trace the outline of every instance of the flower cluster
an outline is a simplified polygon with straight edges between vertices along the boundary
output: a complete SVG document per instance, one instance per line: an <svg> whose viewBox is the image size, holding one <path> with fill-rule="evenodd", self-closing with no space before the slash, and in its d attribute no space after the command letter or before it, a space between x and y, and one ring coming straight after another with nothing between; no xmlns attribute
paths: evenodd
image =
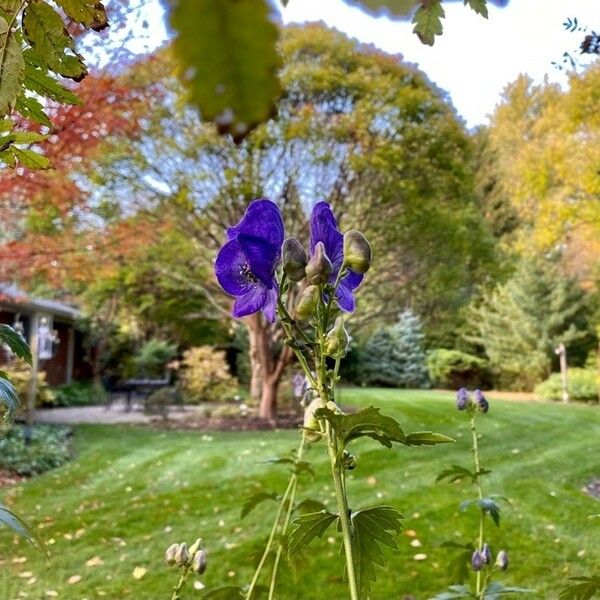
<svg viewBox="0 0 600 600"><path fill-rule="evenodd" d="M471 560L472 569L476 572L478 572L484 569L492 567L493 555L488 544L484 542L482 548L474 550ZM508 556L505 550L500 550L496 557L495 566L502 571L505 571L508 567Z"/></svg>
<svg viewBox="0 0 600 600"><path fill-rule="evenodd" d="M176 566L181 569L180 579L174 589L173 593L172 600L180 600L180 594L184 587L188 577L191 574L201 575L205 572L207 564L207 554L202 545L202 541L199 537L189 548L186 542L170 544L165 553L165 561L168 566Z"/></svg>
<svg viewBox="0 0 600 600"><path fill-rule="evenodd" d="M483 413L487 413L489 410L489 403L480 389L475 389L473 393L473 398L472 400L467 389L463 387L458 390L456 396L456 405L459 411L468 410L477 410Z"/></svg>

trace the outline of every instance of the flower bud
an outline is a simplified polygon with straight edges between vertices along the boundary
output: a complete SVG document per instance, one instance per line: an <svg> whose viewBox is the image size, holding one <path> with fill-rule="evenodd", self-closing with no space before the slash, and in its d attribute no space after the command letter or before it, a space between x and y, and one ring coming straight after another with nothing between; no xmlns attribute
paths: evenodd
<svg viewBox="0 0 600 600"><path fill-rule="evenodd" d="M320 431L320 427L319 422L315 415L315 412L322 407L322 402L319 398L315 398L311 402L305 409L304 414L303 425L308 442L313 442L318 441L321 437L319 433Z"/></svg>
<svg viewBox="0 0 600 600"><path fill-rule="evenodd" d="M485 563L484 558L482 554L479 550L475 550L472 556L471 561L471 565L474 571L480 571L483 567Z"/></svg>
<svg viewBox="0 0 600 600"><path fill-rule="evenodd" d="M349 342L349 337L344 325L344 321L342 317L337 317L333 328L328 333L325 342L325 355L335 358L340 358L346 355Z"/></svg>
<svg viewBox="0 0 600 600"><path fill-rule="evenodd" d="M297 239L293 238L287 238L284 242L282 248L282 263L284 272L290 280L296 282L302 280L305 276L305 268L308 262L308 258L305 250Z"/></svg>
<svg viewBox="0 0 600 600"><path fill-rule="evenodd" d="M353 271L360 274L366 273L369 269L371 264L371 247L368 241L363 234L355 230L350 230L344 234L344 264Z"/></svg>
<svg viewBox="0 0 600 600"><path fill-rule="evenodd" d="M179 549L179 544L175 543L168 547L165 553L165 560L167 565L171 566L176 564L176 555Z"/></svg>
<svg viewBox="0 0 600 600"><path fill-rule="evenodd" d="M496 565L500 570L505 571L507 568L509 563L508 558L506 551L502 550L498 552L496 559Z"/></svg>
<svg viewBox="0 0 600 600"><path fill-rule="evenodd" d="M202 542L201 538L198 538L190 547L188 551L189 552L189 556L193 557L197 551L201 548Z"/></svg>
<svg viewBox="0 0 600 600"><path fill-rule="evenodd" d="M175 555L175 563L181 567L186 566L189 560L189 553L188 548L186 542L180 544Z"/></svg>
<svg viewBox="0 0 600 600"><path fill-rule="evenodd" d="M463 387L458 390L456 396L456 404L457 408L461 411L466 409L470 403L468 394L467 389Z"/></svg>
<svg viewBox="0 0 600 600"><path fill-rule="evenodd" d="M207 563L207 555L205 550L200 549L195 552L193 556L192 565L192 569L196 574L201 575L205 572Z"/></svg>
<svg viewBox="0 0 600 600"><path fill-rule="evenodd" d="M320 299L319 287L315 285L308 285L300 294L296 305L295 316L298 320L305 320L317 313L316 312L317 306Z"/></svg>
<svg viewBox="0 0 600 600"><path fill-rule="evenodd" d="M324 284L329 281L333 268L330 260L326 254L324 245L322 242L318 242L315 247L314 253L308 262L305 270L308 283L316 285L320 284Z"/></svg>
<svg viewBox="0 0 600 600"><path fill-rule="evenodd" d="M491 563L492 561L492 553L490 548L488 544L486 543L485 542L481 551L482 557L483 555L484 562L486 565Z"/></svg>
<svg viewBox="0 0 600 600"><path fill-rule="evenodd" d="M480 389L476 389L474 392L475 401L482 413L487 413L489 409L489 404L487 400Z"/></svg>
<svg viewBox="0 0 600 600"><path fill-rule="evenodd" d="M344 469L350 470L354 470L357 465L357 457L351 454L346 451L343 452L342 462Z"/></svg>

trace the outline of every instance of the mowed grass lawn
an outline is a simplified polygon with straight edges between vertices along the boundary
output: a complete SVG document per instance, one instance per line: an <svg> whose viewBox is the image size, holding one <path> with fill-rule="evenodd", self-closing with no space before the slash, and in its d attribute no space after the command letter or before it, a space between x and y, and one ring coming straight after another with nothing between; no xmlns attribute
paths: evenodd
<svg viewBox="0 0 600 600"><path fill-rule="evenodd" d="M0 532L0 596L2 600L59 598L72 600L129 598L159 600L168 598L177 573L163 565L163 551L170 542L202 537L209 549L209 566L203 581L208 585L248 582L257 548L268 533L275 504L264 503L242 521L239 516L242 500L257 489L281 490L288 475L282 467L263 464L265 459L285 453L296 446L296 432L202 433L161 432L142 428L83 426L75 428L76 458L71 464L0 494L35 526L49 543L52 555L48 561L3 528ZM600 503L581 492L584 484L600 476L600 409L586 406L494 401L488 416L481 419L483 463L494 472L485 481L488 493L501 493L512 499L514 510L504 510L500 530L490 524L487 535L493 550L507 548L512 562L504 581L536 589L530 598L555 599L566 576L600 570L600 522L587 520L589 514L600 513ZM406 528L416 535L400 535L398 552L387 552L387 568L373 589L372 600L405 598L426 599L445 588L447 557L439 546L444 540L467 541L475 536L477 511L462 513L457 508L461 501L474 496L468 484L434 484L437 472L455 463L471 467L470 440L465 415L455 410L452 395L442 393L367 389L342 391L342 403L364 405L374 403L400 420L407 430L431 429L457 438L456 444L429 448L396 448L391 451L365 440L354 445L359 467L350 476L351 505L357 508L384 503L398 507L406 517ZM284 569L278 599L346 599L338 541L325 540L308 548L296 572ZM299 497L316 499L334 505L323 449L314 446L306 457L316 466L317 478L302 482ZM148 570L140 580L133 576L136 566ZM190 588L185 598L199 598L201 593Z"/></svg>

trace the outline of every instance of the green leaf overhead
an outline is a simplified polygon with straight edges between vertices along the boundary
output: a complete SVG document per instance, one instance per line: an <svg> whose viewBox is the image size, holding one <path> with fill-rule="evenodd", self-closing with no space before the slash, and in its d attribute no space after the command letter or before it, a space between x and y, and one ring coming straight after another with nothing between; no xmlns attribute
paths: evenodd
<svg viewBox="0 0 600 600"><path fill-rule="evenodd" d="M288 542L288 551L290 558L307 546L314 538L321 538L330 525L338 519L338 515L324 510L319 512L302 515L293 521L295 527L290 534Z"/></svg>
<svg viewBox="0 0 600 600"><path fill-rule="evenodd" d="M62 104L68 104L77 105L82 103L78 97L70 90L66 88L48 74L47 69L38 55L31 49L24 51L24 56L26 61L25 68L25 77L24 84L27 89L41 96L45 97Z"/></svg>
<svg viewBox="0 0 600 600"><path fill-rule="evenodd" d="M24 78L25 64L21 48L8 21L4 17L0 16L0 117L9 114L12 110L21 91Z"/></svg>
<svg viewBox="0 0 600 600"><path fill-rule="evenodd" d="M38 170L49 169L51 165L50 161L47 157L32 150L26 149L20 149L12 145L11 151L20 164L23 166L33 170Z"/></svg>
<svg viewBox="0 0 600 600"><path fill-rule="evenodd" d="M440 0L423 0L421 5L416 12L413 19L414 26L413 30L418 36L422 43L432 46L435 40L435 36L441 35L443 31L442 20L445 16L445 12L443 8Z"/></svg>
<svg viewBox="0 0 600 600"><path fill-rule="evenodd" d="M45 62L49 69L60 75L80 82L87 75L87 70L80 56L76 53L74 42L66 30L61 16L49 5L44 2L37 1L28 3L23 13L23 31L26 38L35 49L37 55Z"/></svg>
<svg viewBox="0 0 600 600"><path fill-rule="evenodd" d="M379 14L388 14L394 17L406 18L417 4L419 4L419 0L345 0L347 4L356 5L370 13Z"/></svg>
<svg viewBox="0 0 600 600"><path fill-rule="evenodd" d="M31 352L23 336L13 329L10 325L4 324L0 324L0 343L7 345L16 356L31 364Z"/></svg>
<svg viewBox="0 0 600 600"><path fill-rule="evenodd" d="M414 432L406 435L406 444L412 446L430 446L434 445L455 442L452 438L444 435L427 431L422 432Z"/></svg>
<svg viewBox="0 0 600 600"><path fill-rule="evenodd" d="M9 418L13 416L18 406L19 401L15 390L10 381L6 377L5 373L0 373L0 405L3 405L6 409L6 414Z"/></svg>
<svg viewBox="0 0 600 600"><path fill-rule="evenodd" d="M352 515L352 522L353 530L352 539L353 559L361 596L368 597L371 585L376 579L376 566L384 567L384 556L382 546L397 550L398 548L395 538L402 530L402 516L395 508L388 506L381 506L370 509L359 511Z"/></svg>
<svg viewBox="0 0 600 600"><path fill-rule="evenodd" d="M100 31L108 27L108 21L105 8L102 3L94 0L56 0L57 4L61 7L70 18L79 23L96 31Z"/></svg>
<svg viewBox="0 0 600 600"><path fill-rule="evenodd" d="M172 8L171 23L178 33L175 43L175 51L182 63L180 76L189 89L191 100L200 110L203 120L214 121L221 132L230 132L235 139L241 139L257 124L267 119L274 112L274 104L279 95L279 83L276 75L281 63L276 48L278 29L270 19L268 3L264 0L198 0L177 2Z"/></svg>
<svg viewBox="0 0 600 600"><path fill-rule="evenodd" d="M481 15L486 18L488 18L488 13L487 0L464 0L464 4L469 6L477 13Z"/></svg>
<svg viewBox="0 0 600 600"><path fill-rule="evenodd" d="M39 535L20 518L12 512L4 505L0 504L0 524L3 524L9 527L19 535L28 541L33 545L47 554L49 554L46 545Z"/></svg>

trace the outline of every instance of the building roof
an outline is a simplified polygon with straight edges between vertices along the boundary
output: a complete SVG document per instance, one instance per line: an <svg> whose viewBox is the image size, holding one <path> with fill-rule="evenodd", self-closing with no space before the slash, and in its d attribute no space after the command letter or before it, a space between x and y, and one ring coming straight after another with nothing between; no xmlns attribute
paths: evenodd
<svg viewBox="0 0 600 600"><path fill-rule="evenodd" d="M34 312L38 311L48 313L56 317L65 318L69 320L74 320L81 315L80 310L73 305L58 301L48 299L31 297L24 290L13 284L8 284L0 283L0 303L9 306L22 312Z"/></svg>

